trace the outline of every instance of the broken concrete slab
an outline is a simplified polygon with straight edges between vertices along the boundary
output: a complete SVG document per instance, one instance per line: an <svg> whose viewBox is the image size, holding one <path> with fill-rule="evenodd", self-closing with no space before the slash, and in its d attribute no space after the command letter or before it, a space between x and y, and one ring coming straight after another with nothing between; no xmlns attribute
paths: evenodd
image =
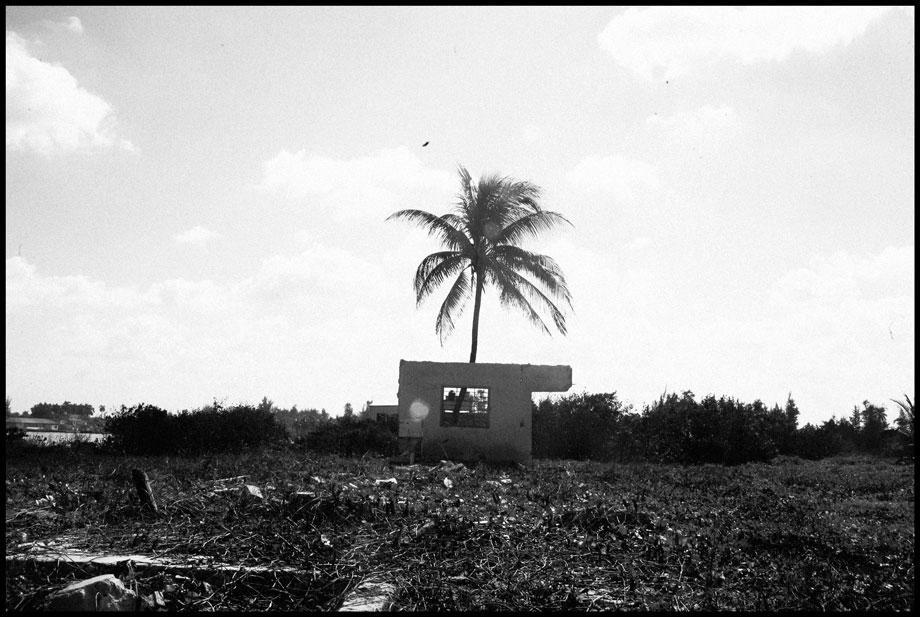
<svg viewBox="0 0 920 617"><path fill-rule="evenodd" d="M239 495L241 503L245 504L254 503L260 503L265 499L260 488L254 485L244 485L240 490L240 495Z"/></svg>
<svg viewBox="0 0 920 617"><path fill-rule="evenodd" d="M356 587L345 599L339 610L341 612L378 612L390 610L395 589L392 584L374 580L366 580Z"/></svg>
<svg viewBox="0 0 920 617"><path fill-rule="evenodd" d="M46 609L54 611L134 611L137 607L137 595L131 590L126 588L122 582L112 574L105 574L73 583L49 596Z"/></svg>
<svg viewBox="0 0 920 617"><path fill-rule="evenodd" d="M110 573L116 571L129 561L133 564L135 571L183 573L196 575L207 574L219 578L241 572L249 574L281 574L294 576L305 573L303 569L285 566L244 566L214 561L213 557L189 555L182 558L154 557L136 554L128 555L109 554L86 551L70 548L66 542L53 541L28 543L29 549L25 552L6 556L5 561L7 573L22 568L44 568L67 572L93 572Z"/></svg>

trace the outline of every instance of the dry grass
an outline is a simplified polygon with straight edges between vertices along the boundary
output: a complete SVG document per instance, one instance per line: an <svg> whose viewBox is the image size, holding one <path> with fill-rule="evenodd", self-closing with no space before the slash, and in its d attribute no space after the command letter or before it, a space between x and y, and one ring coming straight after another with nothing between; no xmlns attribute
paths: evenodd
<svg viewBox="0 0 920 617"><path fill-rule="evenodd" d="M195 555L233 564L296 568L298 575L208 575L206 570L180 578L168 573L135 572L133 580L144 597L161 590L169 609L330 610L339 606L345 594L366 577L383 578L394 585L397 610L462 610L643 609L696 610L859 609L910 610L913 606L913 467L866 458L808 462L795 459L733 467L539 462L527 467L390 466L384 461L316 457L289 449L195 459L127 458L55 448L35 453L7 452L7 555L32 542L68 533L74 547L112 553L175 557ZM82 573L24 570L7 574L7 610L38 607L45 596ZM158 516L143 510L134 495L129 471L137 466L148 473L161 510ZM266 497L262 504L240 505L237 492L244 483L259 485Z"/></svg>

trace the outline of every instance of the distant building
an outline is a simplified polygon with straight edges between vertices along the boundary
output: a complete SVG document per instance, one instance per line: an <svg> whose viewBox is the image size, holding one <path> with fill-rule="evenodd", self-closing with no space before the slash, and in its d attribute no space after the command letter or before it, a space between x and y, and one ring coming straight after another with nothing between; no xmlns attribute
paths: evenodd
<svg viewBox="0 0 920 617"><path fill-rule="evenodd" d="M398 417L398 405L367 405L367 415L369 419L377 421L383 421L384 418L389 417Z"/></svg>
<svg viewBox="0 0 920 617"><path fill-rule="evenodd" d="M61 430L61 421L52 419L43 418L21 417L11 416L6 418L6 429L17 428L27 431L56 431Z"/></svg>

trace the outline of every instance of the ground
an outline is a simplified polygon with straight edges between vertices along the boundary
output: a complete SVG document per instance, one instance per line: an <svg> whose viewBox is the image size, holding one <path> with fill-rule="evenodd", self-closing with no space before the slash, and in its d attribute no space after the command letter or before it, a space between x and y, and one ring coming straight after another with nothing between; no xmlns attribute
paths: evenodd
<svg viewBox="0 0 920 617"><path fill-rule="evenodd" d="M168 609L334 610L360 581L370 578L392 583L394 610L550 609L781 610L912 610L914 602L914 467L883 459L844 457L815 462L785 457L768 464L690 466L547 461L512 467L442 465L393 467L385 459L322 457L290 448L188 459L102 455L89 448L56 447L44 450L7 448L6 489L7 610L39 607L50 592L89 573L54 567L10 566L9 556L42 547L38 542L64 537L71 547L110 553L164 556L188 562L190 556L204 557L197 568L182 572L121 572L146 599L159 590ZM135 497L131 474L133 467L148 473L160 513L147 512ZM271 567L270 573L208 574L209 562ZM265 500L242 504L239 491L245 483L260 487Z"/></svg>

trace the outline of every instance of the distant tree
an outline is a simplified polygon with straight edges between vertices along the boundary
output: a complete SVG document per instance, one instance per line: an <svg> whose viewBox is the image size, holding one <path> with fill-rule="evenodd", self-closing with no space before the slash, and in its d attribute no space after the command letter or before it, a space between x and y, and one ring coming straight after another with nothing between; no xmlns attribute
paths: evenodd
<svg viewBox="0 0 920 617"><path fill-rule="evenodd" d="M768 434L779 454L792 454L795 446L795 433L797 429L797 422L799 411L790 393L784 409L776 405L767 413Z"/></svg>
<svg viewBox="0 0 920 617"><path fill-rule="evenodd" d="M826 426L833 427L839 439L834 438L839 445L839 453L851 453L857 451L859 447L859 429L853 425L849 419L843 418L839 420L834 424L835 417L832 415L831 422Z"/></svg>
<svg viewBox="0 0 920 617"><path fill-rule="evenodd" d="M863 409L858 411L863 421L860 436L861 444L864 449L870 452L879 452L882 446L883 434L887 426L886 413L884 408L871 404L867 400L863 402Z"/></svg>
<svg viewBox="0 0 920 617"><path fill-rule="evenodd" d="M851 414L849 420L849 424L858 435L862 425L862 416L857 406L855 406Z"/></svg>
<svg viewBox="0 0 920 617"><path fill-rule="evenodd" d="M271 412L274 408L273 401L264 396L262 400L256 408L260 411Z"/></svg>
<svg viewBox="0 0 920 617"><path fill-rule="evenodd" d="M5 416L8 417L12 415L11 406L11 399L7 396L5 399Z"/></svg>
<svg viewBox="0 0 920 617"><path fill-rule="evenodd" d="M52 420L65 420L70 416L84 416L88 417L93 415L93 405L77 405L67 400L62 403L40 403L32 406L32 418L46 418Z"/></svg>
<svg viewBox="0 0 920 617"><path fill-rule="evenodd" d="M353 417L354 413L353 408L350 402L345 403L344 412L344 417L349 418Z"/></svg>
<svg viewBox="0 0 920 617"><path fill-rule="evenodd" d="M663 393L660 398L649 406L645 406L642 413L645 453L646 458L655 462L677 462L687 460L690 456L689 451L693 434L691 430L691 415L697 405L692 391L688 390L681 395Z"/></svg>
<svg viewBox="0 0 920 617"><path fill-rule="evenodd" d="M812 460L819 459L828 455L828 444L825 438L826 433L810 423L806 423L803 427L798 430L796 434L796 442L795 451L798 456Z"/></svg>
<svg viewBox="0 0 920 617"><path fill-rule="evenodd" d="M901 455L905 458L912 459L914 450L914 406L909 397L905 393L904 397L906 402L892 399L899 407L899 415L894 421L897 426L897 431L904 437L903 448Z"/></svg>
<svg viewBox="0 0 920 617"><path fill-rule="evenodd" d="M898 431L912 440L914 436L914 406L909 397L905 394L906 403L904 402L892 399L899 407L899 415L894 421L898 428Z"/></svg>

